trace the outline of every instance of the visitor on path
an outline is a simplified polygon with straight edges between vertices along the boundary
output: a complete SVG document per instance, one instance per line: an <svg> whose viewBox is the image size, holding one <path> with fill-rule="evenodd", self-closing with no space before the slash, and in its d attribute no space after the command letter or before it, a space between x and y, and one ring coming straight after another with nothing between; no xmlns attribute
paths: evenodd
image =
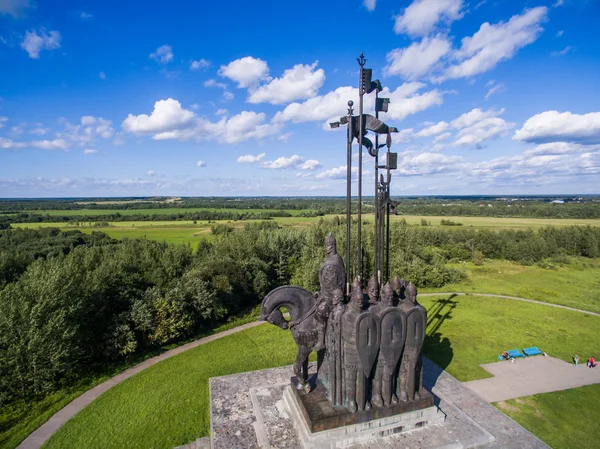
<svg viewBox="0 0 600 449"><path fill-rule="evenodd" d="M590 357L590 358L587 363L587 366L590 368L596 367L597 366L597 362L596 364L594 357Z"/></svg>
<svg viewBox="0 0 600 449"><path fill-rule="evenodd" d="M574 360L575 365L577 368L579 360L579 356L577 355L575 355Z"/></svg>

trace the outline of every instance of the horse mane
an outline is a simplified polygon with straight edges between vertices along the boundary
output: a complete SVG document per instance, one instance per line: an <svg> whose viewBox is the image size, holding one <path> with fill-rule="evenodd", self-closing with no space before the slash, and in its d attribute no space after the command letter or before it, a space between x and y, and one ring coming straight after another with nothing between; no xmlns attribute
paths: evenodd
<svg viewBox="0 0 600 449"><path fill-rule="evenodd" d="M304 293L308 298L309 294L312 298L313 294L307 290L297 286L285 285L276 288L269 292L264 298L262 302L261 309L261 319L265 319L272 310L268 309L269 304L269 300L274 296L281 293L286 290L291 290L296 293L296 295L292 295L297 297L297 293Z"/></svg>

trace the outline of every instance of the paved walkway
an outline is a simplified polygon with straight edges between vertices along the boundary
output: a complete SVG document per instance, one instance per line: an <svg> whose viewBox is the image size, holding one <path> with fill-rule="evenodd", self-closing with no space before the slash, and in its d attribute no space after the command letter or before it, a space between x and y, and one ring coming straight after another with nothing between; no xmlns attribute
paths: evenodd
<svg viewBox="0 0 600 449"><path fill-rule="evenodd" d="M71 418L103 393L118 384L147 368L176 355L201 345L262 324L265 322L256 321L243 325L215 334L208 336L187 344L183 345L147 360L125 371L84 393L66 406L54 415L44 424L31 434L19 445L17 449L35 449L39 448L63 425Z"/></svg>
<svg viewBox="0 0 600 449"><path fill-rule="evenodd" d="M519 297L504 295L496 294L492 294L472 292L437 292L433 293L422 293L417 296L429 296L452 295L465 295L472 296L489 297L507 299L515 300L525 302L558 308L600 317L600 313L593 312L584 310L561 305L550 303Z"/></svg>
<svg viewBox="0 0 600 449"><path fill-rule="evenodd" d="M495 377L463 383L464 385L476 393L485 400L489 402L495 402L543 393L563 390L600 383L600 367L588 368L584 363L577 366L552 357L536 356L516 359L514 363L504 361L479 365Z"/></svg>

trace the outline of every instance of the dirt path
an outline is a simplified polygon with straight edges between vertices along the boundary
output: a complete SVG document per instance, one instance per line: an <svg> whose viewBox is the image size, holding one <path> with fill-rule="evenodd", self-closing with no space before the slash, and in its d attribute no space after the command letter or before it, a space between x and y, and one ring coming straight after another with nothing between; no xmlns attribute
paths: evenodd
<svg viewBox="0 0 600 449"><path fill-rule="evenodd" d="M55 414L45 423L31 434L19 445L17 449L35 449L39 448L63 425L71 418L103 393L113 387L143 370L169 358L196 347L250 328L260 325L264 323L256 321L249 323L215 334L200 339L173 349L143 362L123 372L100 384L84 393Z"/></svg>

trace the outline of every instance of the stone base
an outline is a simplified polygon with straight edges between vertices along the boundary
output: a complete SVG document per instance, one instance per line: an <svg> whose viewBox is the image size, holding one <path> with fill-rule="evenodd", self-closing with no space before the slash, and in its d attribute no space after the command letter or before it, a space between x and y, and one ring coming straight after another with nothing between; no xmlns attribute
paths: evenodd
<svg viewBox="0 0 600 449"><path fill-rule="evenodd" d="M442 411L434 413L435 408L419 411L422 415L408 413L399 417L378 418L370 423L356 424L353 429L338 428L339 435L328 435L360 449L434 448L455 449L479 447L489 449L550 449L543 442L432 363L424 357L424 387L433 394L435 405ZM210 436L212 449L251 448L278 448L321 447L332 447L331 441L309 441L307 429L302 433L303 417L287 405L294 402L294 393L290 389L291 366L245 373L210 379L211 408L210 412L211 424ZM377 439L359 440L366 435L369 426L378 426L375 431ZM351 443L350 438L356 438L361 442ZM429 425L424 427L418 423L426 421Z"/></svg>
<svg viewBox="0 0 600 449"><path fill-rule="evenodd" d="M308 414L302 401L302 397L295 388L288 386L283 393L283 398L290 413L290 417L298 433L300 446L310 448L336 448L347 447L357 444L377 440L390 435L394 435L438 424L443 424L445 416L437 407L433 406L418 410L369 420L365 420L365 416L358 416L375 410L364 411L351 414L346 410L340 416L347 418L353 417L357 419L349 419L357 422L353 424L316 432L312 431L306 418ZM432 404L434 399L429 394Z"/></svg>
<svg viewBox="0 0 600 449"><path fill-rule="evenodd" d="M412 401L398 403L382 407L372 407L367 410L360 410L354 413L349 412L345 407L334 407L326 396L326 390L318 380L309 393L301 389L296 376L290 379L295 401L298 405L298 409L303 418L310 432L320 432L341 427L368 422L427 408L434 406L434 397L424 389L420 389L420 398Z"/></svg>

